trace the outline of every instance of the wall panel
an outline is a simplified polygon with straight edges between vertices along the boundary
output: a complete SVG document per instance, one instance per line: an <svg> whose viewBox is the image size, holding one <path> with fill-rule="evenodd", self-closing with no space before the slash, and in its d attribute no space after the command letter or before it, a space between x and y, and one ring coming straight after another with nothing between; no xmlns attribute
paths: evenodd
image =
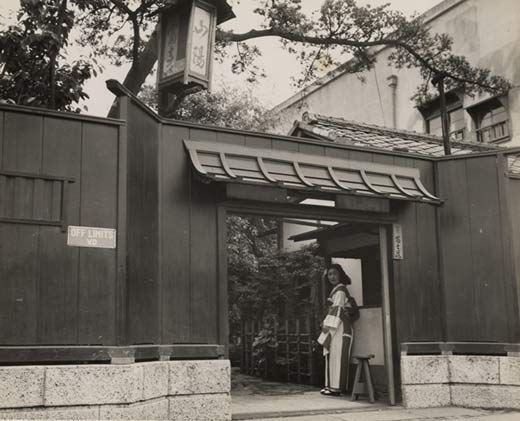
<svg viewBox="0 0 520 421"><path fill-rule="evenodd" d="M80 225L87 226L109 228L117 228L117 178L118 134L117 128L108 126L92 124L83 124L81 179L81 198ZM89 345L98 344L104 345L113 344L115 340L115 307L116 293L115 289L116 269L116 249L81 248L79 259L78 339L80 343Z"/></svg>
<svg viewBox="0 0 520 421"><path fill-rule="evenodd" d="M160 213L160 254L161 258L160 264L162 291L161 297L162 303L162 337L164 343L189 343L190 339L191 314L190 247L191 230L190 197L191 184L190 182L191 168L185 152L182 140L189 137L189 129L170 125L163 125L160 143Z"/></svg>
<svg viewBox="0 0 520 421"><path fill-rule="evenodd" d="M448 341L470 341L478 334L476 326L469 320L474 320L476 316L474 307L475 299L475 294L470 266L473 260L473 253L471 241L471 228L469 216L469 193L467 189L466 166L464 160L443 161L438 164L438 173L440 190L438 194L447 200L440 212L440 217L442 241L442 255L444 264L443 273L445 296Z"/></svg>
<svg viewBox="0 0 520 421"><path fill-rule="evenodd" d="M443 272L446 307L447 339L451 341L489 341L508 342L510 335L508 321L511 303L507 296L509 289L507 285L505 250L502 226L504 222L501 209L502 204L499 194L497 160L496 156L439 162L439 175L440 195L447 200L440 212L443 247Z"/></svg>
<svg viewBox="0 0 520 421"><path fill-rule="evenodd" d="M516 307L517 319L518 317L518 307L520 304L520 179L508 179L505 194L507 194L509 199L509 209L508 209L511 226L511 242L512 248L511 252L512 260L512 268L514 272L512 275L512 281L516 283L513 286L512 290L517 292L512 299L517 303ZM520 326L516 325L511 336L511 342L520 342Z"/></svg>
<svg viewBox="0 0 520 421"><path fill-rule="evenodd" d="M487 341L507 341L508 332L507 313L504 308L506 300L505 291L504 263L503 258L504 253L501 229L503 223L500 210L496 162L496 156L477 159L467 159L466 164L469 200L470 236L473 259L471 263L472 270L473 288L475 292L475 318L474 323L478 326L476 340Z"/></svg>
<svg viewBox="0 0 520 421"><path fill-rule="evenodd" d="M190 340L194 343L217 343L218 326L217 299L218 295L217 240L217 211L216 207L218 187L216 183L204 184L191 178L190 232L190 282L191 286L190 297L191 306L190 310L191 332ZM196 131L190 129L190 138L195 140L198 135ZM206 139L211 140L210 134L206 132ZM213 140L217 140L215 131L213 133Z"/></svg>
<svg viewBox="0 0 520 421"><path fill-rule="evenodd" d="M48 227L40 226L39 252L41 260L39 277L38 330L38 342L60 344L70 344L76 342L78 329L78 315L76 310L78 293L78 269L79 248L66 246L67 233L62 231L60 227ZM66 206L66 225L79 225L80 219L80 184L82 123L77 121L51 118L45 118L44 123L44 132L42 154L42 170L43 174L65 177L71 177L75 178L75 183L67 183Z"/></svg>
<svg viewBox="0 0 520 421"><path fill-rule="evenodd" d="M158 223L159 208L158 203L159 178L158 171L158 147L159 125L151 116L135 106L130 106L128 118L128 182L127 187L128 225L128 314L129 322L128 331L130 344L157 343L160 339L160 291L158 265L159 242Z"/></svg>
<svg viewBox="0 0 520 421"><path fill-rule="evenodd" d="M417 311L416 295L418 274L416 249L417 239L417 231L416 227L417 219L417 205L414 203L404 203L399 205L399 222L402 226L403 244L403 260L393 260L393 285L390 285L394 295L394 321L396 328L396 342L399 343L413 340L417 327L420 323ZM394 164L400 166L413 166L412 159L395 157ZM411 313L415 316L410 317Z"/></svg>
<svg viewBox="0 0 520 421"><path fill-rule="evenodd" d="M417 261L417 286L415 290L417 294L417 313L421 320L413 334L414 340L425 341L442 341L442 307L443 309L438 263L437 237L436 226L436 213L439 208L426 204L416 204L416 249L415 253ZM430 161L415 160L414 165L420 170L422 182L429 191L435 192L433 165Z"/></svg>
<svg viewBox="0 0 520 421"><path fill-rule="evenodd" d="M0 279L2 291L0 295L0 342L6 344L37 344L38 273L39 267L39 250L38 246L39 226L8 223L0 223ZM2 158L2 170L38 174L41 169L43 122L42 117L6 112L4 122ZM16 177L8 189L11 193L3 205L9 207L20 217L28 217L28 211L32 209L33 191L33 184L27 179Z"/></svg>

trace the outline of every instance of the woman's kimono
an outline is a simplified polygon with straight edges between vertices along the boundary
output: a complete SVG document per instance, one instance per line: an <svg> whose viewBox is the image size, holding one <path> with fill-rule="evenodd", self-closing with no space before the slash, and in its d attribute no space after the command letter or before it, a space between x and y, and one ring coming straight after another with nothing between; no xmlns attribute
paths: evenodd
<svg viewBox="0 0 520 421"><path fill-rule="evenodd" d="M346 392L348 381L348 376L350 357L354 338L353 323L359 315L359 311L354 299L350 295L345 285L339 284L334 287L329 296L328 301L330 305L327 316L323 322L323 332L317 340L323 347L323 353L325 357L325 387L335 393Z"/></svg>

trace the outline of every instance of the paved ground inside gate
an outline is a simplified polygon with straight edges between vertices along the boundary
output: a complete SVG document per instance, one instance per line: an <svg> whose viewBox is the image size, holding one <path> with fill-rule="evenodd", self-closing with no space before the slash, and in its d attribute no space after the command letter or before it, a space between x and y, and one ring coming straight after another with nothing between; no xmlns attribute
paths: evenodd
<svg viewBox="0 0 520 421"><path fill-rule="evenodd" d="M352 402L347 396L337 397L325 397L319 393L319 388L306 385L265 381L259 378L245 375L233 369L232 380L232 409L233 419L239 420L264 418L284 416L311 415L348 411L357 411L368 409L384 408L387 404L381 403L371 404L363 400Z"/></svg>
<svg viewBox="0 0 520 421"><path fill-rule="evenodd" d="M510 411L491 411L451 407L445 408L415 409L405 409L399 406L391 407L384 402L378 402L371 404L364 400L352 402L347 396L335 397L325 397L320 394L318 388L311 386L287 383L268 382L258 378L244 375L233 370L232 381L232 414L233 420L296 421L400 421L430 420L515 421L520 421L520 412Z"/></svg>

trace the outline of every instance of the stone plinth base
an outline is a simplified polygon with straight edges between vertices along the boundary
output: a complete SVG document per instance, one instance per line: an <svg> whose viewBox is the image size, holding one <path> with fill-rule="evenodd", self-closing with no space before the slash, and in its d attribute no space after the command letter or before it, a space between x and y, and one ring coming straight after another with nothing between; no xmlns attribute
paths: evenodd
<svg viewBox="0 0 520 421"><path fill-rule="evenodd" d="M71 365L49 366L0 367L0 419L143 419L166 420L231 420L230 375L229 360L195 360L185 361L147 362L124 365Z"/></svg>
<svg viewBox="0 0 520 421"><path fill-rule="evenodd" d="M489 408L520 409L520 357L498 356L463 356L457 355L413 356L401 355L401 375L403 398L403 405L408 408L417 408L451 406L459 406L475 408Z"/></svg>

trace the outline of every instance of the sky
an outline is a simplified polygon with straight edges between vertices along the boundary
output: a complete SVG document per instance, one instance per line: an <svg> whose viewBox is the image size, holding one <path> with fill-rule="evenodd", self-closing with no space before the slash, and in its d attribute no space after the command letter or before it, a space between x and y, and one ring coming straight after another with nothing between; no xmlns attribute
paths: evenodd
<svg viewBox="0 0 520 421"><path fill-rule="evenodd" d="M297 90L292 84L292 78L298 75L299 66L295 58L291 56L281 48L278 40L271 38L267 38L254 41L256 45L263 51L258 63L268 76L253 86L249 86L253 95L263 106L271 108L293 95ZM114 96L106 89L105 83L106 79L116 79L122 82L128 69L128 65L117 67L103 62L104 71L95 78L88 81L85 86L85 90L91 98L84 103L88 109L86 113L94 115L105 116L108 112ZM242 32L258 26L259 19L253 12L255 2L244 0L227 0L233 7L236 18L221 25L223 29L232 29L236 32ZM369 4L373 6L389 3L391 8L402 12L406 15L410 15L415 12L422 13L439 3L442 0L358 0L358 4ZM219 90L231 87L245 88L246 84L244 78L237 77L231 73L229 62L223 64L215 63L214 67L213 82L214 90ZM8 22L7 18L9 12L16 11L19 5L19 0L0 0L0 28ZM302 0L303 10L309 13L319 8L324 0ZM78 50L70 51L71 56L78 57L84 52ZM146 82L155 83L155 76L150 76Z"/></svg>

